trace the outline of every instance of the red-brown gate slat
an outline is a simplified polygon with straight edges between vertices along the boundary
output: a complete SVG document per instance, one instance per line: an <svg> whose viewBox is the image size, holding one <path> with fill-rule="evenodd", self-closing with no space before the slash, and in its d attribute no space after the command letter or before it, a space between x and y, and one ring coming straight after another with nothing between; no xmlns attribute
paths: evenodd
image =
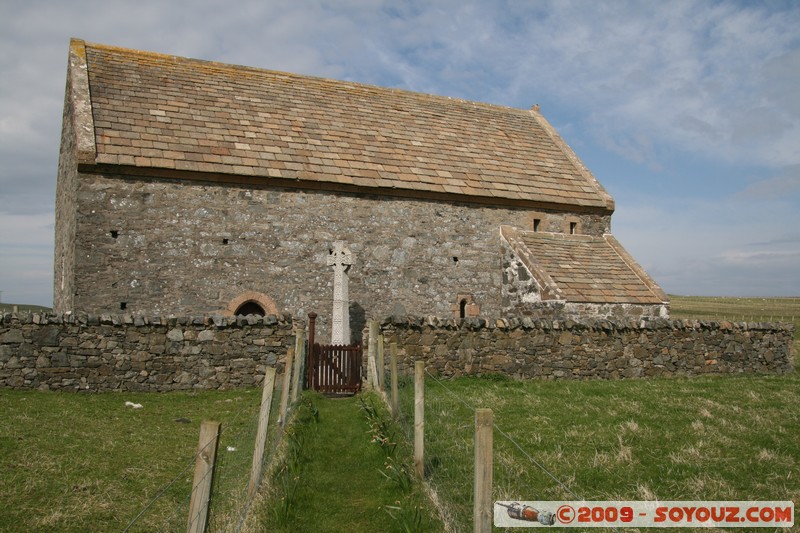
<svg viewBox="0 0 800 533"><path fill-rule="evenodd" d="M328 394L354 394L360 390L362 378L361 373L363 352L360 344L352 345L320 345L315 342L315 320L317 316L315 313L309 313L309 334L306 352L307 356L306 365L307 371L306 380L308 388Z"/></svg>
<svg viewBox="0 0 800 533"><path fill-rule="evenodd" d="M314 344L312 349L308 351L309 379L309 387L324 393L333 394L354 394L361 390L361 369L362 349L360 345L345 346L341 345L324 345Z"/></svg>

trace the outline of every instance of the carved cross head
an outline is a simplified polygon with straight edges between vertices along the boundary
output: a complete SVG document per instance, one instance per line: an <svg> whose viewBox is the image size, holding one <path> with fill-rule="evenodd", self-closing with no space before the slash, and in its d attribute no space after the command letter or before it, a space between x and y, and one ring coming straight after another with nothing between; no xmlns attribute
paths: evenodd
<svg viewBox="0 0 800 533"><path fill-rule="evenodd" d="M345 246L343 241L334 241L334 247L330 251L327 261L327 266L340 267L345 268L352 265L352 252Z"/></svg>

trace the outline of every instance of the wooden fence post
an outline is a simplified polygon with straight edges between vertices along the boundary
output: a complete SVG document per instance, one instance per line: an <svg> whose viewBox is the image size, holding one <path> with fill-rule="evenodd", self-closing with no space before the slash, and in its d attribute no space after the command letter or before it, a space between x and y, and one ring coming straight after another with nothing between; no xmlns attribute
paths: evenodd
<svg viewBox="0 0 800 533"><path fill-rule="evenodd" d="M220 422L205 421L201 422L198 450L196 458L187 528L187 533L204 533L207 527L209 515L209 508L216 456L221 426Z"/></svg>
<svg viewBox="0 0 800 533"><path fill-rule="evenodd" d="M291 398L292 403L296 402L302 383L300 377L302 374L304 358L305 358L305 327L295 329L295 335L296 339L295 346L295 356L293 380Z"/></svg>
<svg viewBox="0 0 800 533"><path fill-rule="evenodd" d="M475 413L475 444L474 485L474 503L473 516L475 533L491 532L492 524L492 466L493 432L493 414L491 409L477 409Z"/></svg>
<svg viewBox="0 0 800 533"><path fill-rule="evenodd" d="M284 367L284 373L282 387L278 422L281 427L285 426L289 395L289 390L291 382L294 353L294 348L288 348Z"/></svg>
<svg viewBox="0 0 800 533"><path fill-rule="evenodd" d="M367 362L368 382L373 388L379 388L379 384L377 376L378 371L376 367L377 363L376 358L377 346L379 330L379 323L375 320L369 320L369 327L368 358Z"/></svg>
<svg viewBox="0 0 800 533"><path fill-rule="evenodd" d="M250 479L247 492L249 498L254 497L261 479L263 464L263 456L265 446L275 379L276 371L274 367L268 367L265 374L259 418Z"/></svg>
<svg viewBox="0 0 800 533"><path fill-rule="evenodd" d="M379 333L377 337L378 338L377 347L377 370L378 388L385 391L385 365L384 342L384 337L382 333Z"/></svg>
<svg viewBox="0 0 800 533"><path fill-rule="evenodd" d="M397 418L399 414L398 381L397 349L397 343L390 343L391 373L391 409L393 417Z"/></svg>
<svg viewBox="0 0 800 533"><path fill-rule="evenodd" d="M414 465L417 477L420 479L424 479L424 376L425 362L419 359L415 363L415 371L414 430Z"/></svg>

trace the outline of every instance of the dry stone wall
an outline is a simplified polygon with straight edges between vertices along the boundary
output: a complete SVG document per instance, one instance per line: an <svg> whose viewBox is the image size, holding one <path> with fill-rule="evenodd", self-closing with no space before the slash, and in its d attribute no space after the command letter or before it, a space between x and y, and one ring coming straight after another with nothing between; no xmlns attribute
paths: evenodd
<svg viewBox="0 0 800 533"><path fill-rule="evenodd" d="M741 323L657 319L644 321L497 319L388 318L381 325L387 340L398 343L401 372L412 374L414 359L425 359L428 370L446 377L474 374L502 374L521 379L615 379L712 374L781 373L793 372L791 354L794 326L790 324ZM291 316L244 317L148 318L140 316L0 314L0 388L82 391L164 391L194 389L225 389L260 385L266 367L275 366L282 373L286 350L295 343Z"/></svg>
<svg viewBox="0 0 800 533"><path fill-rule="evenodd" d="M449 377L471 374L502 374L522 379L613 379L712 374L764 373L785 373L793 371L791 354L794 326L790 324L738 323L658 319L641 321L588 319L583 321L518 319L483 320L478 318L459 320L389 318L382 323L384 335L398 343L401 370L412 374L414 359L425 359L428 370Z"/></svg>
<svg viewBox="0 0 800 533"><path fill-rule="evenodd" d="M266 367L271 366L282 372L287 347L294 346L294 334L290 316L243 317L151 318L127 315L120 316L7 314L0 316L0 387L24 389L91 391L129 390L150 392L193 389L224 389L254 386L262 382Z"/></svg>

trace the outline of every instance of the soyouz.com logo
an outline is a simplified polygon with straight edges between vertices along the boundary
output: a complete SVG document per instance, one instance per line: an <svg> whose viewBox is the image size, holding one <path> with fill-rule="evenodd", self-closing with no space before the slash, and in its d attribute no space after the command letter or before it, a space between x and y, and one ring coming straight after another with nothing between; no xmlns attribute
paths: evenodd
<svg viewBox="0 0 800 533"><path fill-rule="evenodd" d="M577 528L606 527L743 527L749 528L768 527L775 528L794 526L794 505L792 501L499 501L494 503L494 525L498 527L573 527Z"/></svg>

